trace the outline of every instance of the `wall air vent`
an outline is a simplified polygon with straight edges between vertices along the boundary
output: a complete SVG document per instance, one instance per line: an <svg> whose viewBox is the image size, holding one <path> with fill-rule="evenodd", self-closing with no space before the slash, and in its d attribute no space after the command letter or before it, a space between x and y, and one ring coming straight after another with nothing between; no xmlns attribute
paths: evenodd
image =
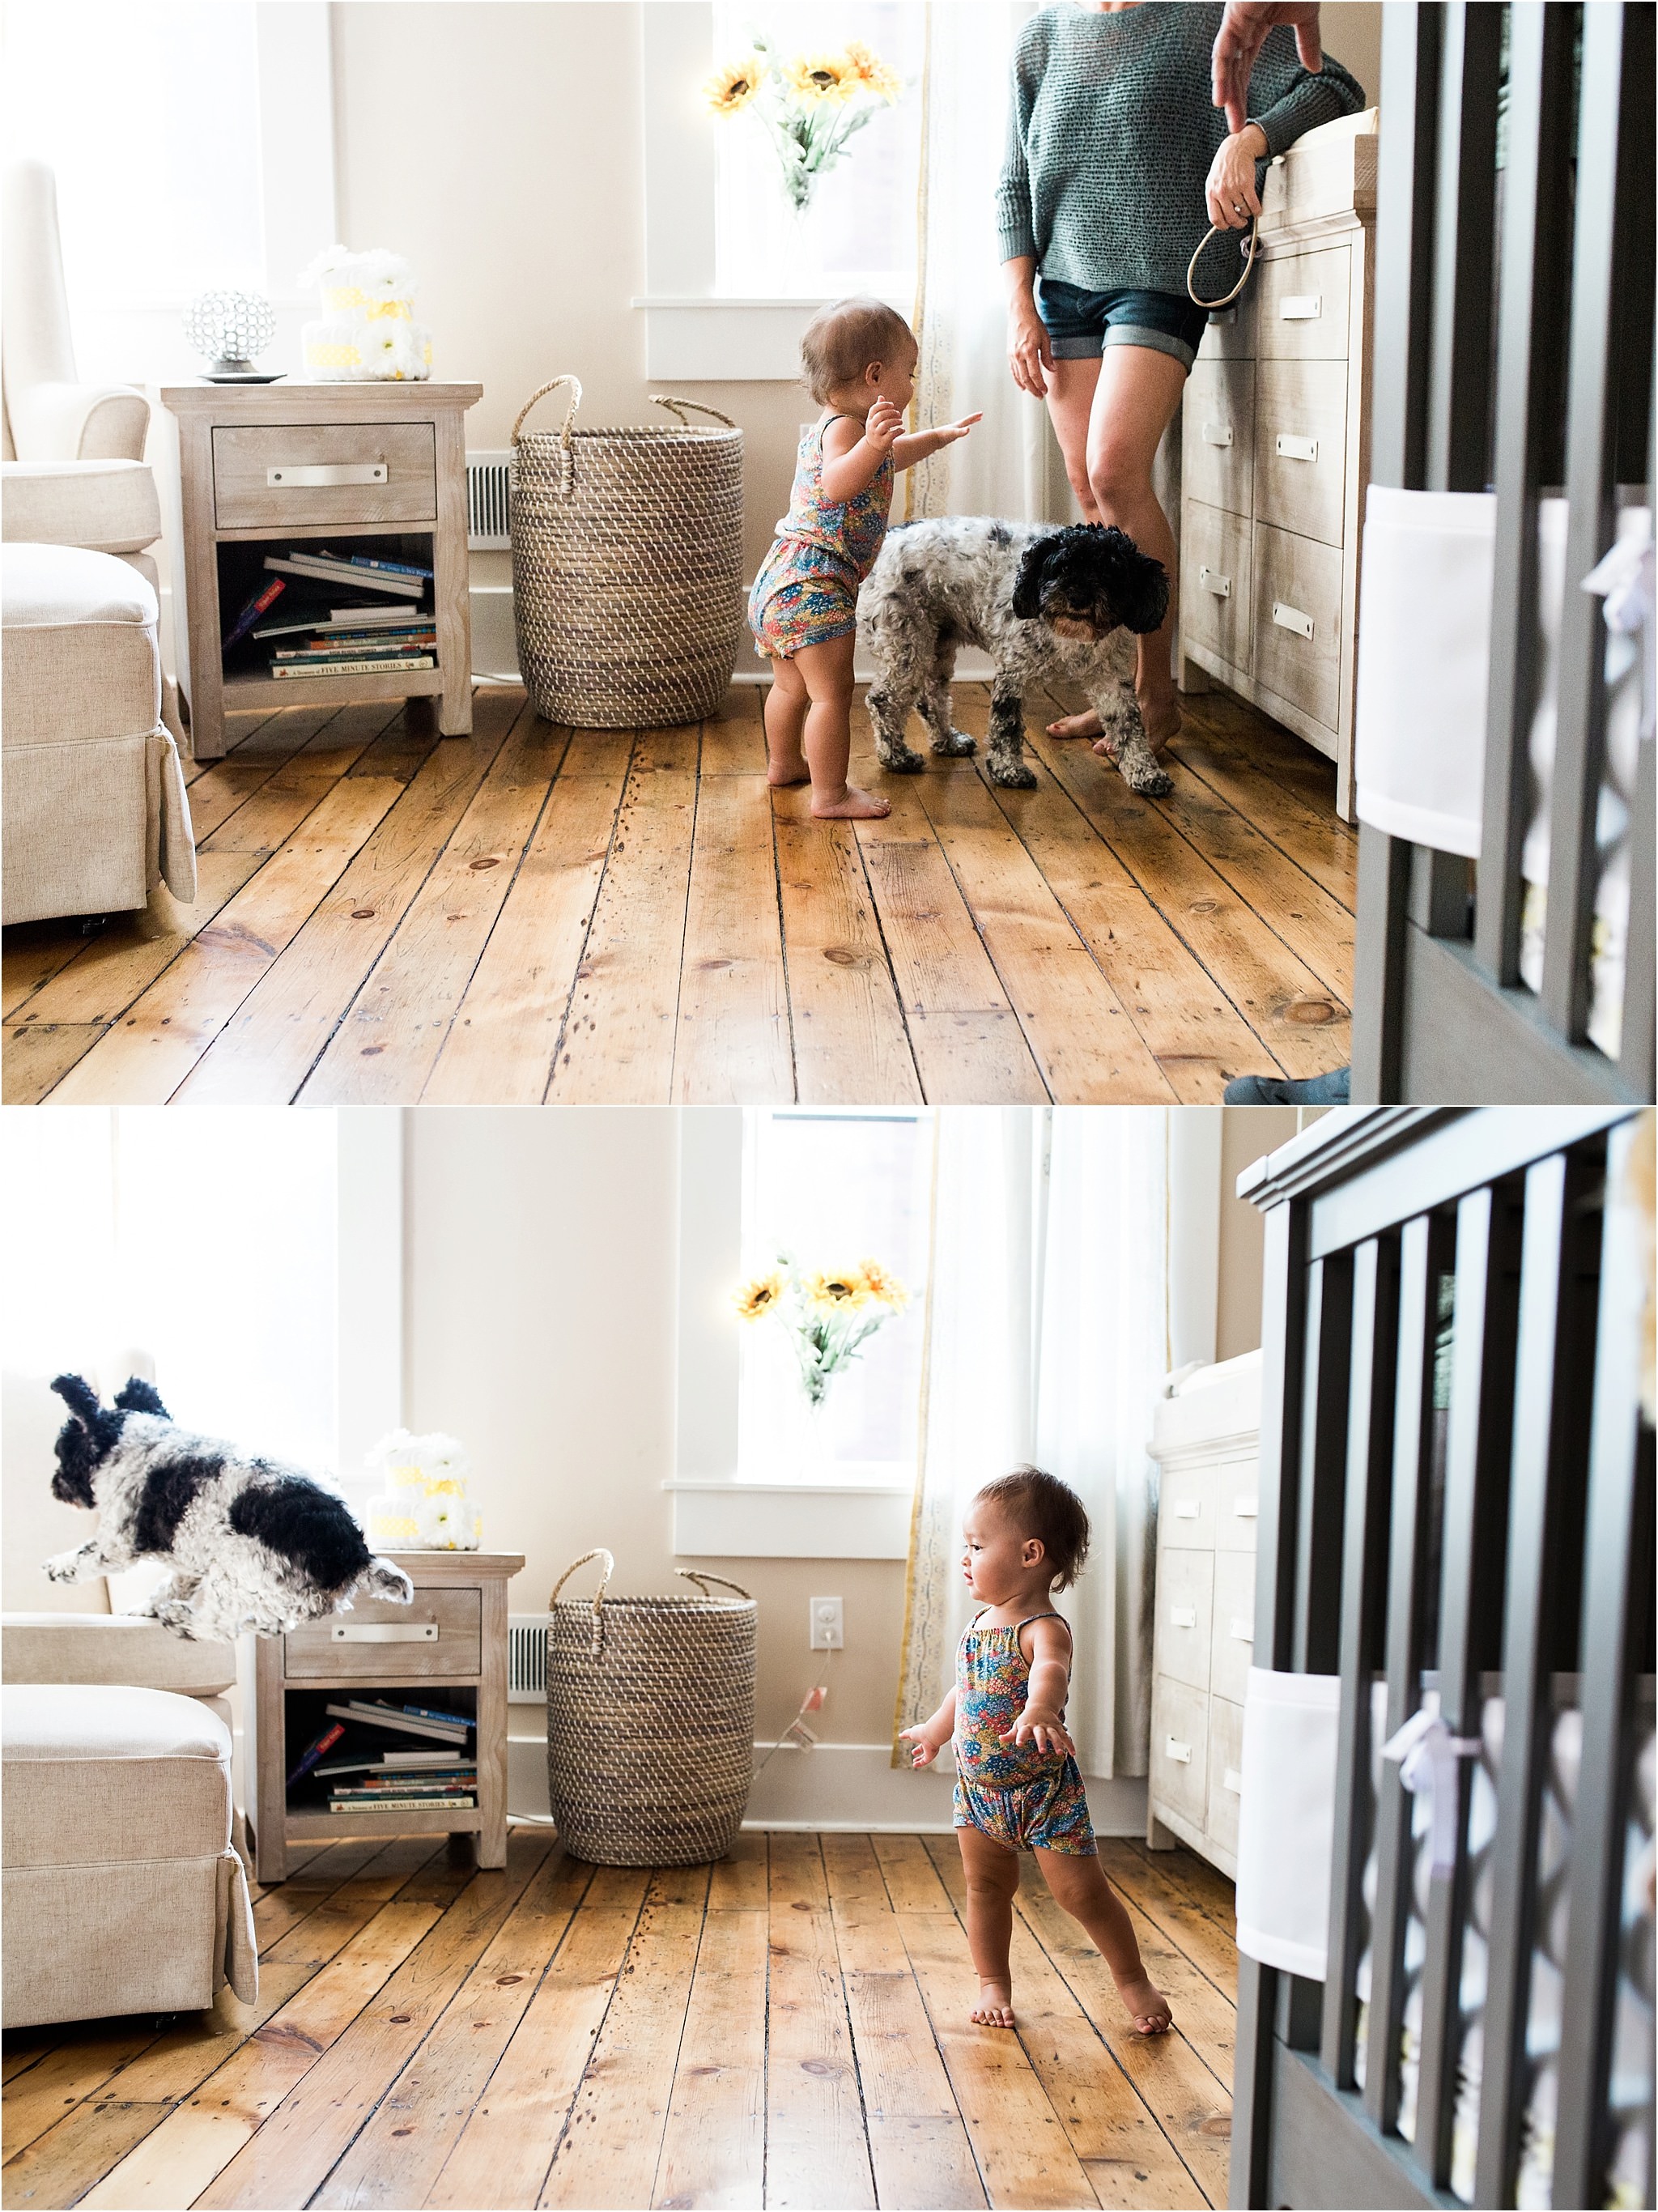
<svg viewBox="0 0 1658 2212"><path fill-rule="evenodd" d="M469 550L505 550L510 547L510 508L513 456L509 451L468 453L466 461Z"/></svg>
<svg viewBox="0 0 1658 2212"><path fill-rule="evenodd" d="M508 1618L508 1703L540 1704L544 1701L546 1640L551 1616L545 1614L511 1614Z"/></svg>

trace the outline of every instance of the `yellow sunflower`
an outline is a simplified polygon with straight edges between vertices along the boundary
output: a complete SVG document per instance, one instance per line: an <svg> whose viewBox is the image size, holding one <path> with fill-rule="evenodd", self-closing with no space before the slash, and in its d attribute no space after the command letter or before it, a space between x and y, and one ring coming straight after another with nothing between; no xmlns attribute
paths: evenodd
<svg viewBox="0 0 1658 2212"><path fill-rule="evenodd" d="M860 1269L837 1273L820 1273L805 1279L803 1286L809 1304L822 1314L839 1314L854 1310L869 1302L869 1295Z"/></svg>
<svg viewBox="0 0 1658 2212"><path fill-rule="evenodd" d="M878 1261L866 1259L859 1263L859 1276L866 1295L872 1299L886 1306L895 1313L901 1311L908 1305L909 1295L904 1286Z"/></svg>
<svg viewBox="0 0 1658 2212"><path fill-rule="evenodd" d="M841 103L854 96L860 85L847 53L816 52L799 55L786 65L785 76L793 91L804 99Z"/></svg>
<svg viewBox="0 0 1658 2212"><path fill-rule="evenodd" d="M774 1271L751 1281L735 1295L735 1302L739 1317L750 1322L762 1318L775 1306L783 1296L786 1287L785 1279L781 1273Z"/></svg>
<svg viewBox="0 0 1658 2212"><path fill-rule="evenodd" d="M845 59L859 87L889 104L894 104L903 91L903 81L890 66L882 61L861 41L850 41L845 50Z"/></svg>
<svg viewBox="0 0 1658 2212"><path fill-rule="evenodd" d="M712 112L726 116L738 112L756 95L766 75L766 64L757 54L750 53L740 60L723 66L704 86L705 95Z"/></svg>

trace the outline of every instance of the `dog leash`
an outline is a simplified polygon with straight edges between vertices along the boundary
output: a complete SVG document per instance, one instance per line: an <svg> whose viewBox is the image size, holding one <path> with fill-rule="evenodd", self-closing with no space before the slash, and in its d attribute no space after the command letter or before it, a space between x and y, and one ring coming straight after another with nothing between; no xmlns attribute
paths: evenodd
<svg viewBox="0 0 1658 2212"><path fill-rule="evenodd" d="M1223 309L1236 300L1249 279L1256 258L1258 223L1253 216L1248 224L1246 236L1240 243L1240 252L1245 256L1245 264L1242 274L1232 289L1218 300L1209 301L1200 298L1195 289L1194 279L1199 260L1211 240L1222 234L1220 226L1212 225L1191 258L1187 276L1188 294L1194 305L1211 312Z"/></svg>

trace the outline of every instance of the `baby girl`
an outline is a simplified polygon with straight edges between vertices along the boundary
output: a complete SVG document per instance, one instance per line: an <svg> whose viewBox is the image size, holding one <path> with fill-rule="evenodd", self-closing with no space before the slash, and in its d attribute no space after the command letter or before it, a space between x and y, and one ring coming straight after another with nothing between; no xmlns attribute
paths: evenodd
<svg viewBox="0 0 1658 2212"><path fill-rule="evenodd" d="M932 1762L953 1734L957 1766L954 1819L968 1883L968 1934L981 1991L972 2021L991 2027L1014 2027L1010 1960L1013 1899L1020 1883L1019 1852L1031 1850L1055 1899L1082 1925L1106 1960L1138 2033L1157 2035L1172 2027L1169 2005L1145 1973L1130 1918L1101 1870L1075 1746L1064 1724L1072 1656L1071 1631L1049 1602L1052 1591L1073 1584L1087 1554L1090 1523L1081 1502L1066 1485L1038 1469L1025 1468L987 1484L971 1502L964 1522L964 1577L981 1607L958 1646L956 1686L938 1711L920 1726L903 1731L918 1769Z"/></svg>
<svg viewBox="0 0 1658 2212"><path fill-rule="evenodd" d="M799 445L790 508L751 590L748 612L760 655L773 659L774 677L764 708L771 783L812 785L811 812L819 817L868 818L887 815L890 803L847 784L857 598L886 533L894 476L967 434L979 414L939 428L901 435L904 411L913 398L918 347L909 326L896 311L874 300L849 299L824 308L811 322L802 342L803 365L811 395L826 411Z"/></svg>

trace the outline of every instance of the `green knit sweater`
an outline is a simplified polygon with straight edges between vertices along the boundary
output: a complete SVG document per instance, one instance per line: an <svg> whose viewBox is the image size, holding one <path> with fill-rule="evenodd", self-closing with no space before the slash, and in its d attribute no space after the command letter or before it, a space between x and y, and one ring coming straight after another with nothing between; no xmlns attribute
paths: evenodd
<svg viewBox="0 0 1658 2212"><path fill-rule="evenodd" d="M1066 3L1044 9L1027 24L1016 47L1005 162L997 193L1002 259L1033 255L1043 274L1090 291L1146 289L1185 296L1187 264L1209 226L1203 190L1212 161L1227 131L1224 112L1211 105L1211 55L1224 9L1199 0L1155 0L1109 14ZM1271 154L1279 154L1309 130L1363 106L1364 91L1347 70L1327 57L1319 75L1298 66L1292 31L1280 27L1267 35L1249 82L1248 116L1263 129Z"/></svg>

